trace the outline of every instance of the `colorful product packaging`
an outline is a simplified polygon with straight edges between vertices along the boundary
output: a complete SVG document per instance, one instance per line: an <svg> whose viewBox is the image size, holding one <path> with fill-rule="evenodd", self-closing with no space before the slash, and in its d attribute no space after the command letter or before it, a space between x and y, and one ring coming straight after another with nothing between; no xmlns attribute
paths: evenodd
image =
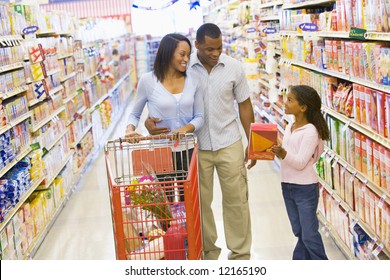
<svg viewBox="0 0 390 280"><path fill-rule="evenodd" d="M272 146L277 144L278 130L276 124L270 124L252 123L250 129L250 135L248 153L248 158L254 160L274 160L274 154L269 150Z"/></svg>

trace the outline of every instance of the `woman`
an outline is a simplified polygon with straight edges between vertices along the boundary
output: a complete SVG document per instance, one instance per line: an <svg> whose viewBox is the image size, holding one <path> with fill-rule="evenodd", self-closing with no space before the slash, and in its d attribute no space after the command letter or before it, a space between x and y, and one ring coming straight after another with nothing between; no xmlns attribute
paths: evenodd
<svg viewBox="0 0 390 280"><path fill-rule="evenodd" d="M203 124L204 120L203 113L203 98L197 78L195 74L189 76L186 72L190 57L191 51L191 44L188 38L182 35L172 33L164 36L161 41L156 56L153 71L144 74L139 81L136 100L130 116L126 132L126 137L143 136L135 131L146 103L147 104L149 116L154 118L161 119L157 126L168 127L173 135L196 132ZM193 147L188 147L180 148L180 146L173 149L176 153L175 158L176 165L174 170L188 170L187 162L189 162L192 154ZM189 149L189 155L180 152Z"/></svg>

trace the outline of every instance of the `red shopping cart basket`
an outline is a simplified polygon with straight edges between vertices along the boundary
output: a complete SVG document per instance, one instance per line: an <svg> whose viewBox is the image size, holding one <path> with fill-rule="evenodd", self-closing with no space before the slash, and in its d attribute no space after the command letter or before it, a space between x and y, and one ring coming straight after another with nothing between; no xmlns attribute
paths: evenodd
<svg viewBox="0 0 390 280"><path fill-rule="evenodd" d="M106 163L114 234L117 259L144 260L177 259L200 259L202 252L201 226L199 200L197 150L196 138L191 134L186 134L180 141L176 141L170 136L156 136L111 140L105 145Z"/></svg>

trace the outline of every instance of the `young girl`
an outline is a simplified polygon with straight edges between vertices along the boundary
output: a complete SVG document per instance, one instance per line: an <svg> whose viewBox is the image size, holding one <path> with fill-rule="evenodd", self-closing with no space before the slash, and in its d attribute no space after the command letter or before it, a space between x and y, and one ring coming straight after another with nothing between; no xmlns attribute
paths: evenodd
<svg viewBox="0 0 390 280"><path fill-rule="evenodd" d="M321 236L318 230L319 224L316 214L319 198L319 193L318 178L313 166L316 163L324 148L323 141L329 139L329 131L325 120L321 112L321 100L318 94L313 88L303 85L298 85L290 88L285 105L285 113L295 115L295 121L287 126L284 136L282 145L277 145L272 148L273 153L281 159L281 174L282 190L286 208L293 232L298 239L293 255L293 260L327 260L327 258Z"/></svg>

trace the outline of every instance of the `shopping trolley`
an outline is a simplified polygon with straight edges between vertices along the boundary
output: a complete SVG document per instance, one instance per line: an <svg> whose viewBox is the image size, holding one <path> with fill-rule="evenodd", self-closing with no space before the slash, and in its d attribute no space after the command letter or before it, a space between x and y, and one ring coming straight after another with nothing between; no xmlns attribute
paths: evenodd
<svg viewBox="0 0 390 280"><path fill-rule="evenodd" d="M106 163L116 252L116 259L141 260L182 259L200 259L202 254L202 244L198 179L198 149L195 137L191 134L181 135L180 140L168 135L126 138L108 141L105 146Z"/></svg>

